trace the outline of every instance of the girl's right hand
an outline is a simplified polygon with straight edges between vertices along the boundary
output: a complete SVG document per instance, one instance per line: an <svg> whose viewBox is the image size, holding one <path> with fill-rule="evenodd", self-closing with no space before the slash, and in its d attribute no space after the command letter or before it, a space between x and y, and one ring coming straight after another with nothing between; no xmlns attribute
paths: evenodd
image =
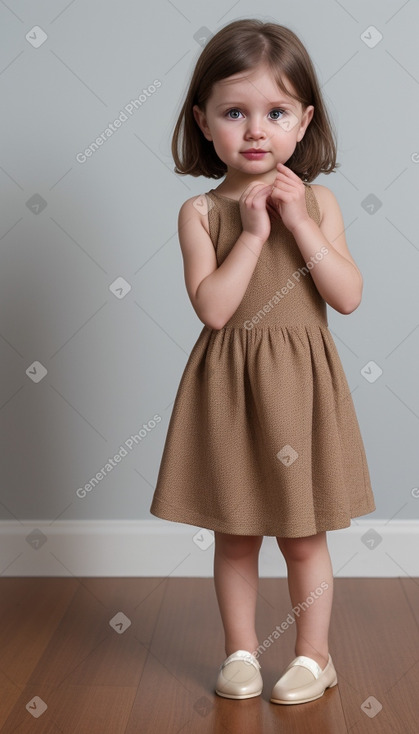
<svg viewBox="0 0 419 734"><path fill-rule="evenodd" d="M262 182L254 181L249 184L243 192L239 200L241 220L242 220L243 231L248 233L260 239L262 243L265 243L269 236L271 229L271 222L267 207L267 199L270 195L272 190L272 185L267 185Z"/></svg>

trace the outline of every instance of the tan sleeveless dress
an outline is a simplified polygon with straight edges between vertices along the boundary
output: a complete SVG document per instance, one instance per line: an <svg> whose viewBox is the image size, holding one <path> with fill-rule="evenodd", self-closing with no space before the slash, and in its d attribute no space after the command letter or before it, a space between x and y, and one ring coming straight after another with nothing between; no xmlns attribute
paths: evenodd
<svg viewBox="0 0 419 734"><path fill-rule="evenodd" d="M204 326L193 348L183 373L174 404L150 512L160 518L233 534L296 537L308 536L321 531L349 527L351 519L374 511L375 506L364 448L351 395L338 353L328 326L325 302L319 294L294 238L278 219L273 225L241 303L224 328L217 330ZM210 189L209 196L209 228L220 266L242 231L239 203ZM309 215L319 224L320 213L312 187L306 183L306 202Z"/></svg>

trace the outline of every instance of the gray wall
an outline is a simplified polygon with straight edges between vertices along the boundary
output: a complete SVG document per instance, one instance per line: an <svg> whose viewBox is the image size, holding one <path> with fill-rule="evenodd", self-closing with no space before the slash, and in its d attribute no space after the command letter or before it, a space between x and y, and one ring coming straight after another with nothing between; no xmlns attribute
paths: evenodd
<svg viewBox="0 0 419 734"><path fill-rule="evenodd" d="M314 59L326 99L338 131L340 171L316 181L332 188L342 206L349 247L365 278L363 303L348 317L329 309L329 323L350 384L367 452L377 507L371 518L418 518L418 447L419 394L417 389L419 249L417 207L417 178L419 173L417 33L418 4L412 0L261 2L233 2L188 0L39 2L25 1L0 5L1 183L0 258L0 432L1 519L102 519L147 518L173 402L186 359L202 327L187 297L176 228L178 209L185 199L218 185L216 181L175 176L170 153L171 132L188 79L201 48L196 38L240 17L255 17L284 23L299 34ZM123 446L126 452L84 498L76 494ZM89 157L78 156L121 114L121 126ZM366 380L361 369L373 360L383 372L373 383ZM130 437L141 429L140 443L129 445ZM32 27L39 26L48 36L40 46L42 35ZM139 97L138 109L129 106Z"/></svg>

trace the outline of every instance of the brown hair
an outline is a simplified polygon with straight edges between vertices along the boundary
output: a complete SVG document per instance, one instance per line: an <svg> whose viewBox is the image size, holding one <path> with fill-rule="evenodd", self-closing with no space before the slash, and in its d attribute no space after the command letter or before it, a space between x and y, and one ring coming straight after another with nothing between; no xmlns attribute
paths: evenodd
<svg viewBox="0 0 419 734"><path fill-rule="evenodd" d="M298 142L295 151L286 163L304 181L310 182L320 173L330 174L337 168L336 157L336 140L322 96L314 68L308 53L299 38L289 29L274 23L267 23L254 19L233 21L212 36L199 56L190 84L173 133L172 150L176 173L218 179L225 175L228 169L215 152L212 142L204 137L193 115L194 104L204 110L214 84L232 75L252 69L262 63L266 63L273 73L278 86L282 91L300 101L304 110L309 105L314 105L314 114L302 140ZM297 94L292 94L285 84L288 79Z"/></svg>

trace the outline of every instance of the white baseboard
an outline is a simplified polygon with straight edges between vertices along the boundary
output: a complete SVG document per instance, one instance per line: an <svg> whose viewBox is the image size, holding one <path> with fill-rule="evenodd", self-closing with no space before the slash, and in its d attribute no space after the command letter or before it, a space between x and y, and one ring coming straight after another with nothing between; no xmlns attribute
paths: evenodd
<svg viewBox="0 0 419 734"><path fill-rule="evenodd" d="M39 576L110 577L209 577L213 576L213 532L191 526L157 520L125 521L40 521L20 522L0 521L0 576L7 577ZM402 520L394 521L360 519L352 521L352 525L342 530L327 532L328 542L335 577L419 577L419 521ZM260 553L259 567L260 577L286 578L286 565L274 538L265 536Z"/></svg>

